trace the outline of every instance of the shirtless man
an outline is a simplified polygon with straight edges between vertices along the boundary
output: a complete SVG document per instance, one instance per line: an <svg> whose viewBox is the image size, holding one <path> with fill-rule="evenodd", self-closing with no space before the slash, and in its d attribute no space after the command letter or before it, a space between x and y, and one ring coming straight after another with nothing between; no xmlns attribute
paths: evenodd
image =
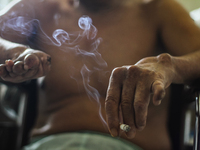
<svg viewBox="0 0 200 150"><path fill-rule="evenodd" d="M200 31L188 14L178 3L173 0L83 0L76 1L70 0L23 0L17 2L8 10L2 13L0 26L1 30L1 54L0 59L2 64L0 67L0 74L3 80L11 82L20 82L46 75L41 82L39 89L39 104L37 121L32 132L32 136L45 135L49 135L59 133L86 130L108 133L110 132L114 137L119 135L146 150L167 150L171 149L171 145L166 125L167 121L168 95L166 90L171 83L178 83L183 84L190 83L200 76L200 64L196 62L200 59ZM121 134L119 128L120 121L131 126L131 130L125 134ZM107 124L99 116L99 107L94 99L97 99L101 105L101 110L103 118L107 118L108 129L103 125ZM159 51L157 47L160 43L158 42L163 42L163 49ZM57 40L52 37L52 33L55 37L59 37L63 40ZM3 39L15 42L11 44ZM87 80L87 75L90 75L90 81ZM99 30L96 36L96 28ZM154 105L161 105L157 107ZM83 16L82 20L79 19Z"/></svg>

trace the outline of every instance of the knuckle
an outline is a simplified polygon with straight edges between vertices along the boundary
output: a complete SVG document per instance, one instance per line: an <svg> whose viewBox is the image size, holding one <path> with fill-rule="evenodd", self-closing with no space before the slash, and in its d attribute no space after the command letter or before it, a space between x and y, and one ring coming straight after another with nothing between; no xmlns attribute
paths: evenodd
<svg viewBox="0 0 200 150"><path fill-rule="evenodd" d="M124 98L121 102L122 111L123 109L123 114L129 116L131 111L133 110L133 107L131 106L133 106L131 101L130 100L125 98L125 100Z"/></svg>
<svg viewBox="0 0 200 150"><path fill-rule="evenodd" d="M136 78L141 79L145 78L145 80L148 76L148 78L151 77L151 78L157 75L156 74L154 71L148 69L142 68L141 68L138 66L131 66L128 70L127 77L130 78Z"/></svg>
<svg viewBox="0 0 200 150"><path fill-rule="evenodd" d="M128 71L133 73L137 72L136 73L141 70L140 69L138 66L134 65L130 66L130 68L129 66Z"/></svg>
<svg viewBox="0 0 200 150"><path fill-rule="evenodd" d="M165 53L158 55L157 58L159 62L164 63L171 63L172 59L171 55L168 54L168 53Z"/></svg>
<svg viewBox="0 0 200 150"><path fill-rule="evenodd" d="M116 107L117 107L118 104L117 103L116 98L112 96L108 96L105 102L105 105L106 111L108 114L112 114L113 109Z"/></svg>
<svg viewBox="0 0 200 150"><path fill-rule="evenodd" d="M130 107L132 105L132 101L130 101L130 98L126 97L124 98L123 99L121 102L122 107Z"/></svg>
<svg viewBox="0 0 200 150"><path fill-rule="evenodd" d="M147 106L147 104L141 101L138 101L134 102L134 109L139 112L141 112L145 110L146 110Z"/></svg>
<svg viewBox="0 0 200 150"><path fill-rule="evenodd" d="M118 105L116 99L116 97L110 95L106 98L105 103L106 107L110 107L108 108Z"/></svg>
<svg viewBox="0 0 200 150"><path fill-rule="evenodd" d="M112 78L116 79L120 78L124 75L126 68L122 67L116 67L118 68L114 68L111 75L112 75Z"/></svg>
<svg viewBox="0 0 200 150"><path fill-rule="evenodd" d="M28 54L25 56L25 60L28 61L32 61L39 60L37 56L34 54Z"/></svg>
<svg viewBox="0 0 200 150"><path fill-rule="evenodd" d="M146 125L146 119L140 119L142 120L138 121L137 125L137 129L138 127L141 131ZM146 118L146 117L145 116L145 118Z"/></svg>
<svg viewBox="0 0 200 150"><path fill-rule="evenodd" d="M131 65L133 66L127 67L126 78L126 79L131 80L131 81L136 79L136 78L140 77L141 72L141 68L135 65Z"/></svg>
<svg viewBox="0 0 200 150"><path fill-rule="evenodd" d="M134 65L135 66L132 66L128 68L128 72L127 76L130 77L132 77L138 75L140 72L140 68L139 67Z"/></svg>
<svg viewBox="0 0 200 150"><path fill-rule="evenodd" d="M153 83L153 88L155 88L157 90L161 91L165 91L164 86L162 81L158 80Z"/></svg>

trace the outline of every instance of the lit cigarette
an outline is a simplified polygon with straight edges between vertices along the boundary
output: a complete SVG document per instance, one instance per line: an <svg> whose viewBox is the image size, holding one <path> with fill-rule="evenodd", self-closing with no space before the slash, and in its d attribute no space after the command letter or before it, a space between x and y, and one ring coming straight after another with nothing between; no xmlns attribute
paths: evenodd
<svg viewBox="0 0 200 150"><path fill-rule="evenodd" d="M129 132L131 128L129 125L125 124L120 124L120 129L126 132Z"/></svg>

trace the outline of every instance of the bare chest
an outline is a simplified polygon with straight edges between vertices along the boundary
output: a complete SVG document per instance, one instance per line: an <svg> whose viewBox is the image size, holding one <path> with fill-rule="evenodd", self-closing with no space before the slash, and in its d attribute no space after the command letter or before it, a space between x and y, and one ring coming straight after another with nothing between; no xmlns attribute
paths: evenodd
<svg viewBox="0 0 200 150"><path fill-rule="evenodd" d="M127 8L119 11L109 13L106 15L102 15L86 13L64 12L66 13L56 12L51 15L52 17L41 20L41 27L42 31L39 31L39 39L44 37L44 32L48 42L40 42L44 40L38 40L38 44L42 50L51 55L52 59L52 69L49 75L47 76L46 81L51 81L51 83L45 82L51 87L56 85L59 90L62 94L64 88L69 92L74 92L76 93L79 88L79 92L85 89L85 84L89 84L96 88L103 93L105 93L111 71L116 67L127 65L133 65L142 58L149 56L154 55L156 42L155 27L149 19L145 17L141 11L131 11L131 8Z"/></svg>

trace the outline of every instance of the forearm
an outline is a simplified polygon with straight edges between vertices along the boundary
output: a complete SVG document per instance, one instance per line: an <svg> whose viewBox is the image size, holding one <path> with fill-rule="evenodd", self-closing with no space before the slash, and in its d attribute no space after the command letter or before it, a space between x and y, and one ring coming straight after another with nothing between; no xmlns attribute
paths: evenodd
<svg viewBox="0 0 200 150"><path fill-rule="evenodd" d="M200 51L195 51L197 52L190 53L190 54L178 57L173 57L172 55L172 63L175 71L175 75L172 82L174 83L187 84L191 84L198 79L200 79Z"/></svg>

